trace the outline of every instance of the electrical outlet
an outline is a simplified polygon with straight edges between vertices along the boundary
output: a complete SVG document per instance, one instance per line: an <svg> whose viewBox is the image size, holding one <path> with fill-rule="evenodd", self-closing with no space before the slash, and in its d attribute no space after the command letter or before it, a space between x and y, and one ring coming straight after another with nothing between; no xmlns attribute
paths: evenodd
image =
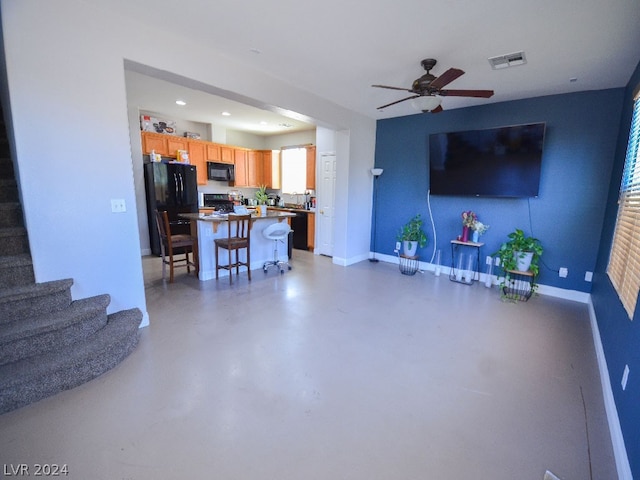
<svg viewBox="0 0 640 480"><path fill-rule="evenodd" d="M119 213L126 212L126 203L124 199L111 199L111 209L112 213Z"/></svg>
<svg viewBox="0 0 640 480"><path fill-rule="evenodd" d="M500 266L500 259L499 257L495 257L495 262L494 260L495 266Z"/></svg>
<svg viewBox="0 0 640 480"><path fill-rule="evenodd" d="M585 281L590 282L592 282L593 274L593 272L589 271L588 270L585 274Z"/></svg>
<svg viewBox="0 0 640 480"><path fill-rule="evenodd" d="M559 270L559 277L564 278L566 278L568 275L568 269L565 267L561 267Z"/></svg>
<svg viewBox="0 0 640 480"><path fill-rule="evenodd" d="M625 366L621 383L623 391L624 389L625 391L627 383L629 374L630 372L628 365L625 365Z"/></svg>
<svg viewBox="0 0 640 480"><path fill-rule="evenodd" d="M494 262L493 261L491 256L486 256L485 264L490 265Z"/></svg>
<svg viewBox="0 0 640 480"><path fill-rule="evenodd" d="M398 240L395 245L395 250L398 251L399 251L401 247L401 244Z"/></svg>

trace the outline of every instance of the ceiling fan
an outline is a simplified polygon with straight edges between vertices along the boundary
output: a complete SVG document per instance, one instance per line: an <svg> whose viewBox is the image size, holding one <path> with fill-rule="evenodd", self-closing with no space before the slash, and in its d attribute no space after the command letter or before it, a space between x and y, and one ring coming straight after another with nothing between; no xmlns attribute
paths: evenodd
<svg viewBox="0 0 640 480"><path fill-rule="evenodd" d="M382 88L406 91L415 94L413 95L376 108L379 110L405 101L422 97L427 97L425 102L420 107L423 112L439 113L443 110L438 97L451 96L466 97L489 98L494 94L494 90L461 90L441 89L465 73L464 71L456 68L450 68L439 77L435 77L430 71L436 64L438 60L432 59L425 59L421 61L421 65L426 71L426 73L414 81L410 89L404 88L381 85L372 85L372 87Z"/></svg>

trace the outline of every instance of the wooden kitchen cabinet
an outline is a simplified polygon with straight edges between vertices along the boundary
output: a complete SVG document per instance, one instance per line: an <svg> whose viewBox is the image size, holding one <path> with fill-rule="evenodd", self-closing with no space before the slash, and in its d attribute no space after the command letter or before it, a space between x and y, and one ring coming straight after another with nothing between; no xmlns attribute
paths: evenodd
<svg viewBox="0 0 640 480"><path fill-rule="evenodd" d="M223 163L235 164L235 150L233 147L220 145L220 149L221 153L220 157L220 161Z"/></svg>
<svg viewBox="0 0 640 480"><path fill-rule="evenodd" d="M268 188L275 189L281 189L281 178L279 156L280 155L274 156L271 150L266 150L262 151L263 161L263 179L262 184L266 184Z"/></svg>
<svg viewBox="0 0 640 480"><path fill-rule="evenodd" d="M143 154L149 154L153 151L158 154L165 156L169 155L168 154L166 136L167 135L148 132L142 132L142 144Z"/></svg>
<svg viewBox="0 0 640 480"><path fill-rule="evenodd" d="M187 141L187 147L190 163L196 167L197 179L197 185L206 185L208 181L206 163L207 160L206 155L206 148L207 146L205 142L195 141Z"/></svg>
<svg viewBox="0 0 640 480"><path fill-rule="evenodd" d="M311 190L316 190L316 146L311 147L306 147L306 189Z"/></svg>
<svg viewBox="0 0 640 480"><path fill-rule="evenodd" d="M221 162L221 146L218 144L208 143L207 141L206 148L206 160L213 162Z"/></svg>
<svg viewBox="0 0 640 480"><path fill-rule="evenodd" d="M244 186L249 186L248 175L247 154L246 150L238 149L232 149L233 154L235 169L235 180L234 185L239 187Z"/></svg>
<svg viewBox="0 0 640 480"><path fill-rule="evenodd" d="M187 150L187 139L170 135L150 132L141 132L142 136L142 142L143 154L149 154L153 151L163 156L175 158L177 155L177 150Z"/></svg>
<svg viewBox="0 0 640 480"><path fill-rule="evenodd" d="M265 184L264 179L264 175L263 154L261 151L253 150L249 150L246 152L247 158L247 174L248 186L260 186Z"/></svg>
<svg viewBox="0 0 640 480"><path fill-rule="evenodd" d="M315 213L310 211L307 215L307 237L308 247L309 251L313 251L315 246Z"/></svg>
<svg viewBox="0 0 640 480"><path fill-rule="evenodd" d="M187 150L188 144L188 139L180 137L167 136L167 144L168 156L173 157L177 157L177 150Z"/></svg>

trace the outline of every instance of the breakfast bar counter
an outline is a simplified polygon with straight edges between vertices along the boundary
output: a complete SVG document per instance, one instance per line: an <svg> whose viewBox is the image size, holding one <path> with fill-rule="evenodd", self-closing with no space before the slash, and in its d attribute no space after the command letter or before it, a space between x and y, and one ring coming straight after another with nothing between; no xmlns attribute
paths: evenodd
<svg viewBox="0 0 640 480"><path fill-rule="evenodd" d="M214 238L225 238L228 234L228 218L226 214L182 213L178 217L190 220L191 230L191 236L195 239L194 246L194 261L198 278L203 281L215 278L216 271ZM274 242L265 238L262 233L265 228L274 223L285 221L296 214L289 212L268 210L266 216L262 216L252 213L250 238L251 269L261 269L265 261L272 260L274 251ZM278 242L278 254L280 258L287 258L288 247L286 243ZM218 275L223 276L229 275L227 270L221 270Z"/></svg>

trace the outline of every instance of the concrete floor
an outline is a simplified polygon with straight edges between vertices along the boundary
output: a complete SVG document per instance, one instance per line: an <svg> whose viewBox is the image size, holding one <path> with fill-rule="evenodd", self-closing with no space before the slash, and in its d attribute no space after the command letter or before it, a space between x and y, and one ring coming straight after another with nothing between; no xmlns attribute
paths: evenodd
<svg viewBox="0 0 640 480"><path fill-rule="evenodd" d="M66 464L71 479L148 480L157 479L336 480L444 479L541 480L548 469L564 480L613 479L616 475L587 310L583 304L540 296L519 304L501 302L497 289L457 284L431 273L402 276L396 264L363 262L346 268L333 265L330 259L295 250L292 271L284 273L255 271L251 284L243 273L230 287L226 278L201 282L179 270L174 285L162 283L159 258L144 258L150 327L143 329L139 347L118 367L91 382L0 417L0 461L5 469L25 463L33 474L35 464Z"/></svg>

